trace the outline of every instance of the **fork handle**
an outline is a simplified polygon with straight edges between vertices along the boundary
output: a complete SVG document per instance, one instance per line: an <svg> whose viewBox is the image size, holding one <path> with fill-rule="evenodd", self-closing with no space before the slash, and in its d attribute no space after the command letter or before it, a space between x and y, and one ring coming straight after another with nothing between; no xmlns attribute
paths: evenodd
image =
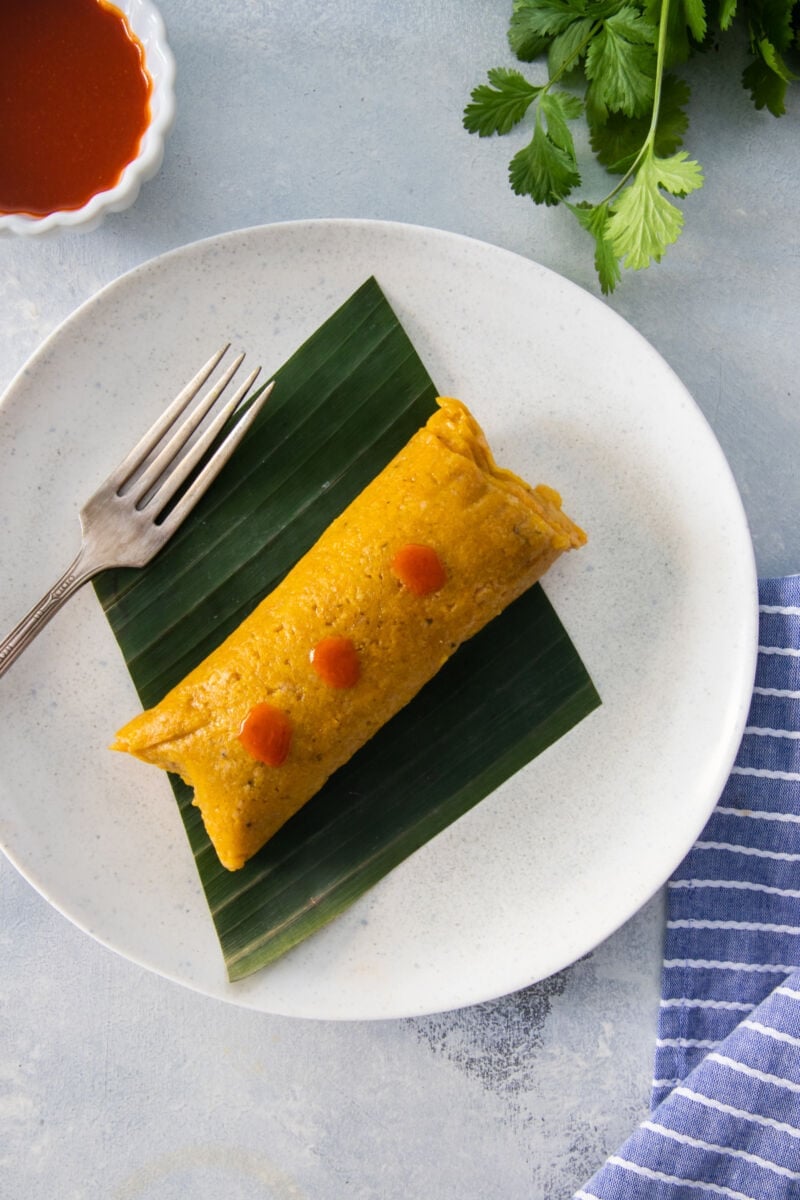
<svg viewBox="0 0 800 1200"><path fill-rule="evenodd" d="M0 677L37 635L50 619L73 594L97 572L97 567L87 563L83 548L64 573L49 591L29 612L0 644Z"/></svg>

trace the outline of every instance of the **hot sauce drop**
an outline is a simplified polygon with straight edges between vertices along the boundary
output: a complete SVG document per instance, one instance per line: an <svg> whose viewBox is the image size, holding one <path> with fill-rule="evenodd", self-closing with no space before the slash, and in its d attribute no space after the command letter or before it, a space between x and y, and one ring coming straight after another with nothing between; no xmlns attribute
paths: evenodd
<svg viewBox="0 0 800 1200"><path fill-rule="evenodd" d="M349 638L340 636L328 636L317 643L310 655L311 666L324 683L334 688L349 688L355 686L360 676L360 664L357 650L354 644Z"/></svg>
<svg viewBox="0 0 800 1200"><path fill-rule="evenodd" d="M0 0L0 213L21 213L37 216L81 207L94 195L115 185L126 165L135 158L149 119L150 80L145 68L142 46L132 33L123 14L105 0Z"/></svg>
<svg viewBox="0 0 800 1200"><path fill-rule="evenodd" d="M446 581L446 571L437 552L430 546L414 544L406 544L399 548L391 562L391 570L404 586L414 594L421 597L439 590Z"/></svg>
<svg viewBox="0 0 800 1200"><path fill-rule="evenodd" d="M243 721L238 737L244 747L251 756L269 766L278 767L285 761L289 753L292 737L292 727L290 719L279 709L268 703L264 702L254 706Z"/></svg>

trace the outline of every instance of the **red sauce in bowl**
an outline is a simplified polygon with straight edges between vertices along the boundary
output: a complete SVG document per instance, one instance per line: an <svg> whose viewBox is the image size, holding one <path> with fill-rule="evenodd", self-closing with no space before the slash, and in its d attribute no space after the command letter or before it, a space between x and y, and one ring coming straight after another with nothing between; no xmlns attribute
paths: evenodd
<svg viewBox="0 0 800 1200"><path fill-rule="evenodd" d="M143 48L120 11L104 0L0 0L0 214L21 213L36 216L80 208L94 195L115 186L127 164L135 158L150 117L151 82L145 67Z"/></svg>

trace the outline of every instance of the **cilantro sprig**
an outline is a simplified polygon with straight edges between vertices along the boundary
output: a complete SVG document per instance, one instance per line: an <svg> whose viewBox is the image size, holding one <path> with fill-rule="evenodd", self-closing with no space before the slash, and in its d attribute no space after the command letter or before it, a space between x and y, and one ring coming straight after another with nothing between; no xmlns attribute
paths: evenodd
<svg viewBox="0 0 800 1200"><path fill-rule="evenodd" d="M528 117L532 125L531 138L509 161L509 182L514 192L548 206L564 204L594 240L596 268L603 293L613 292L624 268L640 270L659 260L680 235L685 216L676 202L703 186L702 168L681 148L688 123L689 84L677 72L695 53L709 48L738 19L746 24L751 58L741 78L756 107L780 117L784 112L787 87L798 77L789 64L800 48L800 0L514 0L508 35L510 47L522 63L547 58L547 80L535 85L519 70L499 66L488 71L488 82L475 87L463 114L465 129L482 137L507 134ZM573 128L582 117L588 128L590 147L598 162L617 179L601 199L575 200L573 193L582 184Z"/></svg>

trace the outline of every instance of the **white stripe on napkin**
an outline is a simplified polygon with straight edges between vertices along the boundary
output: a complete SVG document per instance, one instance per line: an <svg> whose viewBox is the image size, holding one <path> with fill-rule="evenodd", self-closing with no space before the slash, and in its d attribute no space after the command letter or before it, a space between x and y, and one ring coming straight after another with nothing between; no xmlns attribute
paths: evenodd
<svg viewBox="0 0 800 1200"><path fill-rule="evenodd" d="M729 1105L682 1086L675 1088L677 1094L681 1095L701 1105L740 1119L774 1129L778 1132L800 1139L800 1128L791 1125L771 1118L752 1113L746 1110Z"/></svg>
<svg viewBox="0 0 800 1200"><path fill-rule="evenodd" d="M732 889L756 891L774 895L800 899L800 889L793 889L781 888L766 884L740 880L731 880L688 879L670 881L667 888L674 889L689 888L693 890L708 889Z"/></svg>
<svg viewBox="0 0 800 1200"><path fill-rule="evenodd" d="M755 1080L796 1093L800 1095L800 1083L758 1069L747 1065L713 1050L707 1057L707 1061L719 1063L733 1071L742 1073Z"/></svg>

